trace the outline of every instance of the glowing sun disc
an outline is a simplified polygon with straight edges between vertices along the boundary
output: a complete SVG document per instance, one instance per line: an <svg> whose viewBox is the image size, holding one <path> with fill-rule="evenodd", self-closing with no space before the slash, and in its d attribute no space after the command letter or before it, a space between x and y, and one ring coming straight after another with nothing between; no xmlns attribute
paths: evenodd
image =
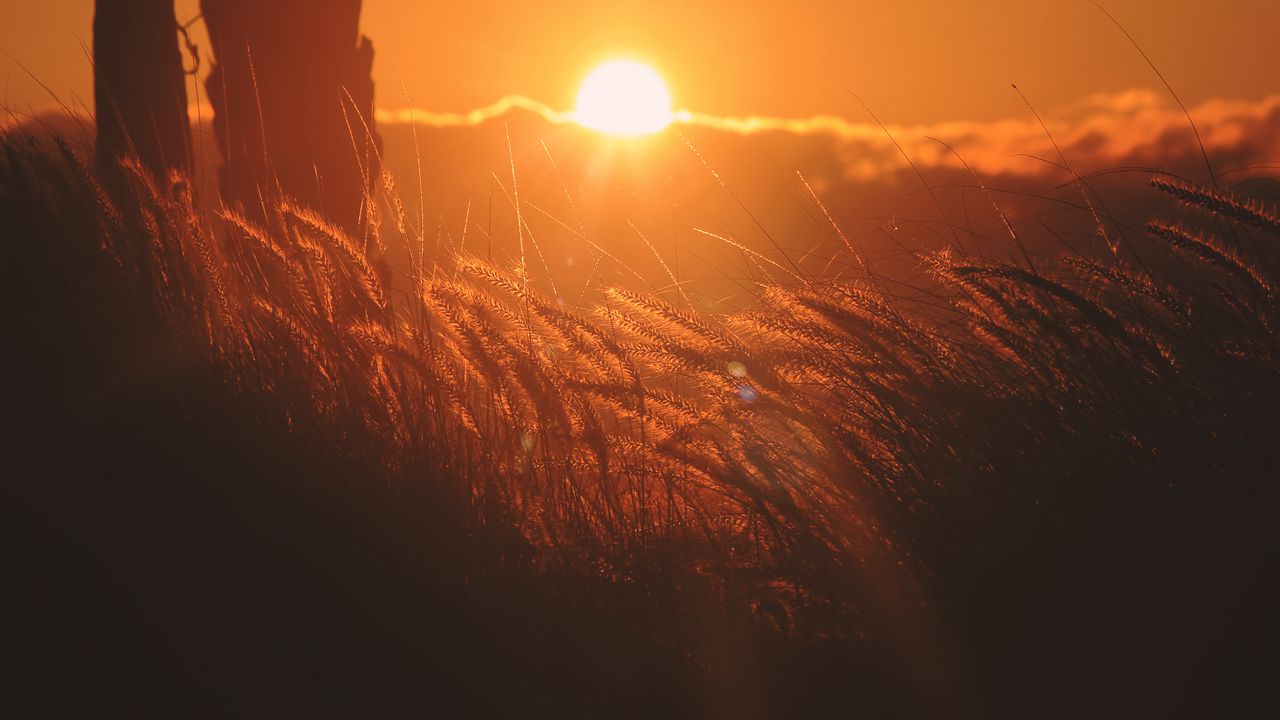
<svg viewBox="0 0 1280 720"><path fill-rule="evenodd" d="M660 76L651 68L638 62L622 60L607 63L595 69L582 84L578 95L574 117L577 122L589 128L609 134L632 136L658 132L671 123L673 118L670 95Z"/></svg>

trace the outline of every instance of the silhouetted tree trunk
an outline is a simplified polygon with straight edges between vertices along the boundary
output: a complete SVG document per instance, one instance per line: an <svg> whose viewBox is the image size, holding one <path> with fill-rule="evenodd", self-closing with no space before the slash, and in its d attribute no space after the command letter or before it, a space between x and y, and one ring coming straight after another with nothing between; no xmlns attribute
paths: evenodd
<svg viewBox="0 0 1280 720"><path fill-rule="evenodd" d="M100 172L109 179L116 175L120 157L136 153L145 166L160 178L168 168L190 170L190 136L185 79L178 42L173 0L96 0L93 29L94 82L97 141L96 154Z"/></svg>
<svg viewBox="0 0 1280 720"><path fill-rule="evenodd" d="M217 61L205 84L214 110L214 130L225 161L219 176L224 197L253 212L278 192L310 205L348 229L359 224L366 215L365 194L378 175L377 148L381 145L373 125L372 43L357 32L362 0L201 0L201 8Z"/></svg>

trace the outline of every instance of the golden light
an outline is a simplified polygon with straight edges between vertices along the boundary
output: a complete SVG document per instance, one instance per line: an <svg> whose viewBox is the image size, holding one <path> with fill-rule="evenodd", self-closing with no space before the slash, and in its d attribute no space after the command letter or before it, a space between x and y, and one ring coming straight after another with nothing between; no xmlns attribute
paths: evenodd
<svg viewBox="0 0 1280 720"><path fill-rule="evenodd" d="M609 134L630 136L654 133L667 127L673 120L670 95L661 77L650 67L634 61L618 60L601 65L586 78L578 94L574 119L583 126Z"/></svg>

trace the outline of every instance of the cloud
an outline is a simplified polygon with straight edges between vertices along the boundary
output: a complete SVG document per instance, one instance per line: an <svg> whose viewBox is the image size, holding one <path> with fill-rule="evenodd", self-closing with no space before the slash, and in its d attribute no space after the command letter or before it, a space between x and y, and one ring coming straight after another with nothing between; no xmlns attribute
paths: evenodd
<svg viewBox="0 0 1280 720"><path fill-rule="evenodd" d="M986 175L1063 173L1056 145L1079 173L1130 163L1165 169L1181 165L1189 157L1199 157L1199 144L1184 113L1167 97L1146 88L1090 95L1062 108L1043 113L1044 126L1029 112L1023 117L981 122L957 121L927 124L879 126L830 115L801 118L754 116L719 116L683 110L675 113L675 125L747 136L776 134L826 138L841 160L847 180L873 179L906 167L894 140L919 168L963 168L960 157L975 171ZM1257 100L1210 100L1189 109L1207 153L1232 161L1280 159L1280 94ZM475 126L518 108L532 112L555 124L572 123L572 113L557 111L544 104L521 96L509 96L490 105L464 113L439 113L422 110L378 111L380 123L414 123L436 127Z"/></svg>
<svg viewBox="0 0 1280 720"><path fill-rule="evenodd" d="M872 182L896 175L907 169L903 151L919 169L964 170L964 163L982 176L1065 176L1057 148L1079 174L1125 166L1203 174L1202 143L1216 170L1229 170L1247 165L1274 170L1280 166L1280 94L1254 100L1211 99L1188 109L1200 135L1198 140L1181 109L1165 95L1145 88L1091 95L1063 107L1042 112L1045 128L1029 112L1020 117L988 121L955 121L925 124L897 124L884 127L830 115L799 118L756 116L720 116L684 110L675 113L674 125L688 132L708 131L790 145L790 138L818 143L834 158L837 178L829 174L819 182ZM376 117L380 124L449 128L475 127L522 110L556 126L573 125L573 115L524 96L511 95L483 107L464 112L438 112L421 109L378 110ZM18 125L38 125L61 111L3 118L0 132ZM192 119L208 119L208 108L192 106ZM91 123L86 117L77 116L82 127Z"/></svg>
<svg viewBox="0 0 1280 720"><path fill-rule="evenodd" d="M436 112L420 109L377 110L375 116L378 123L407 124L412 123L433 127L466 127L478 125L500 117L515 109L522 109L539 115L548 121L559 124L570 122L572 115L555 111L548 105L524 96L510 95L486 106L462 113Z"/></svg>
<svg viewBox="0 0 1280 720"><path fill-rule="evenodd" d="M1280 94L1254 101L1212 100L1189 109L1200 136L1198 141L1185 115L1173 102L1150 90L1137 89L1123 92L1093 95L1043 116L1044 126L1029 112L1026 117L984 122L951 122L881 127L834 117L795 119L751 117L729 118L687 113L687 123L746 135L771 132L831 136L849 179L872 179L905 167L904 151L919 168L963 168L961 159L977 172L988 175L1062 172L1058 148L1078 173L1131 163L1160 169L1182 165L1188 157L1199 157L1199 141L1211 158L1217 156L1234 161L1280 158Z"/></svg>

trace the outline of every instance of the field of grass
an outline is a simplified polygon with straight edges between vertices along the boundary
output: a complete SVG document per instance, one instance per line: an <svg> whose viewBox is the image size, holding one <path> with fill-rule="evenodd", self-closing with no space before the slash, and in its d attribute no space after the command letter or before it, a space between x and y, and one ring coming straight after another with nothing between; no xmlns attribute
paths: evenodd
<svg viewBox="0 0 1280 720"><path fill-rule="evenodd" d="M1167 197L1167 211L1137 235L1095 213L1100 232L1091 246L1008 263L955 250L910 253L913 282L879 273L832 224L856 276L820 277L754 254L776 276L749 310L713 317L682 301L611 286L589 313L568 308L530 287L529 266L500 267L473 256L433 257L389 178L370 199L382 220L348 233L282 198L251 218L195 196L188 181L126 166L127 182L110 197L74 150L8 135L0 148L0 222L7 247L5 290L18 470L5 485L6 525L28 689L55 685L48 707L126 715L311 711L362 716L417 713L746 717L820 716L838 709L870 716L1097 717L1254 708L1267 701L1268 665L1253 658L1274 646L1274 439L1280 428L1280 215L1221 188L1154 176L1150 192ZM408 249L409 269L388 265L387 247ZM1014 227L987 246L1018 248Z"/></svg>

